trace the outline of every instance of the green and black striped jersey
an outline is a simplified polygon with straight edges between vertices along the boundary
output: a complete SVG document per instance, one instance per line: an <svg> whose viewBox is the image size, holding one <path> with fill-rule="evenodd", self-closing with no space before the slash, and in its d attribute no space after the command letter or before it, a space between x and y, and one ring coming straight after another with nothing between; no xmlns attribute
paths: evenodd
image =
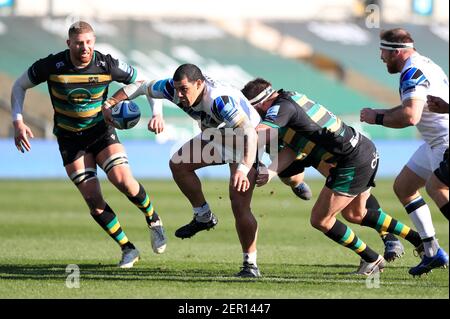
<svg viewBox="0 0 450 319"><path fill-rule="evenodd" d="M95 50L93 58L87 67L80 69L75 67L70 60L69 49L36 61L28 70L28 75L31 81L36 85L43 82L47 82L52 104L54 111L54 134L58 136L61 130L76 132L85 130L94 126L103 120L101 109L101 105L107 98L109 84L113 81L129 84L135 81L137 74L136 69L123 62L113 58L109 55L105 55Z"/></svg>
<svg viewBox="0 0 450 319"><path fill-rule="evenodd" d="M352 128L348 126L322 105L311 100L301 93L279 90L279 95L267 111L262 123L272 127L279 129L280 138L284 145L288 146L301 155L301 153L309 154L313 149L320 150L320 159L327 161L333 161L348 155L354 150L359 138L359 134Z"/></svg>

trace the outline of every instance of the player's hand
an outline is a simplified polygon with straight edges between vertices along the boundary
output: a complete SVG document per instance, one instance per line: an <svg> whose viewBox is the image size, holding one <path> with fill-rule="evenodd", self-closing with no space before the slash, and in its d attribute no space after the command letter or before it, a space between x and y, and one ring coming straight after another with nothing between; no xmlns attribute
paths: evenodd
<svg viewBox="0 0 450 319"><path fill-rule="evenodd" d="M30 151L31 149L31 145L29 141L28 137L33 138L34 138L34 135L31 130L22 120L18 120L13 123L15 131L15 135L14 139L16 147L19 151L23 153L26 151Z"/></svg>
<svg viewBox="0 0 450 319"><path fill-rule="evenodd" d="M154 115L151 119L148 124L148 130L155 133L156 134L163 132L165 123L163 118L162 115Z"/></svg>
<svg viewBox="0 0 450 319"><path fill-rule="evenodd" d="M449 104L445 102L442 98L434 96L428 95L427 96L427 102L428 108L431 112L442 113L449 113Z"/></svg>
<svg viewBox="0 0 450 319"><path fill-rule="evenodd" d="M231 181L232 183L233 188L239 192L246 192L250 187L250 182L248 178L245 173L239 170L236 170L232 177Z"/></svg>
<svg viewBox="0 0 450 319"><path fill-rule="evenodd" d="M375 124L376 114L377 116L377 111L371 108L363 108L360 113L360 120L361 122L365 122L369 124Z"/></svg>
<svg viewBox="0 0 450 319"><path fill-rule="evenodd" d="M109 125L114 126L113 123L113 119L112 114L111 107L115 105L116 104L111 104L109 100L108 100L104 102L101 109L102 109L102 113L104 118L104 121Z"/></svg>

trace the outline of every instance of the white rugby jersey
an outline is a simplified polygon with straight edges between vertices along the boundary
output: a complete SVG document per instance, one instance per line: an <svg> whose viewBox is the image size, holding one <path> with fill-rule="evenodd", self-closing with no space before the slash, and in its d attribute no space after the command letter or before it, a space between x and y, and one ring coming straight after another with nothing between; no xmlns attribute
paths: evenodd
<svg viewBox="0 0 450 319"><path fill-rule="evenodd" d="M151 82L148 88L148 94L155 98L164 98L176 104L185 112L195 120L201 121L202 130L208 128L235 128L247 117L254 128L260 123L261 119L258 113L254 108L238 89L217 82L205 76L205 89L200 103L193 107L184 107L179 102L175 90L172 78Z"/></svg>
<svg viewBox="0 0 450 319"><path fill-rule="evenodd" d="M441 68L430 59L415 52L406 62L400 77L400 94L402 102L409 99L419 99L423 101L427 101L427 95L431 95L439 97L448 103L449 101L449 84L447 76ZM421 118L418 124L416 125L424 140L432 147L439 145L448 145L449 141L449 115L430 112L426 104L425 104Z"/></svg>

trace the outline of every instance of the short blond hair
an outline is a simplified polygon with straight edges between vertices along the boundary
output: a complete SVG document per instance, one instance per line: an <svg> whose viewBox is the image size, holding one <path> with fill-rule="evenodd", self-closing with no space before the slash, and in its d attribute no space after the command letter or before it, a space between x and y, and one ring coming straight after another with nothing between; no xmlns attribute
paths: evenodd
<svg viewBox="0 0 450 319"><path fill-rule="evenodd" d="M94 31L91 25L88 23L84 21L78 21L74 23L69 27L68 34L69 38L73 35L88 33L92 32L93 34L94 32Z"/></svg>

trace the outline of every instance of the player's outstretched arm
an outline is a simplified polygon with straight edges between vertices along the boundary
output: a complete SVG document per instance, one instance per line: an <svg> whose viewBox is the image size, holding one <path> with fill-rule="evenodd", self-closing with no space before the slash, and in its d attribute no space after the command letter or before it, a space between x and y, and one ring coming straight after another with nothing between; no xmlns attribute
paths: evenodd
<svg viewBox="0 0 450 319"><path fill-rule="evenodd" d="M421 100L417 99L408 99L403 102L402 105L390 109L376 110L378 109L365 108L361 110L360 117L360 122L365 122L369 124L375 124L380 125L391 128L398 128L398 129L416 125L420 120L425 102Z"/></svg>
<svg viewBox="0 0 450 319"><path fill-rule="evenodd" d="M23 118L23 105L25 97L26 90L35 86L29 79L28 72L24 72L15 82L12 88L11 97L12 119L15 133L14 140L16 146L19 151L23 153L31 150L31 145L29 139L34 137L34 135L30 128L24 123Z"/></svg>
<svg viewBox="0 0 450 319"><path fill-rule="evenodd" d="M110 108L112 107L121 101L126 100L132 100L140 96L145 95L149 103L152 114L152 118L148 125L148 129L156 134L161 133L164 129L164 122L162 108L162 101L154 99L149 92L151 91L150 88L154 82L144 81L137 81L123 87L113 94L113 96L105 101L102 106L102 111L104 119L107 124L112 125L112 116Z"/></svg>

